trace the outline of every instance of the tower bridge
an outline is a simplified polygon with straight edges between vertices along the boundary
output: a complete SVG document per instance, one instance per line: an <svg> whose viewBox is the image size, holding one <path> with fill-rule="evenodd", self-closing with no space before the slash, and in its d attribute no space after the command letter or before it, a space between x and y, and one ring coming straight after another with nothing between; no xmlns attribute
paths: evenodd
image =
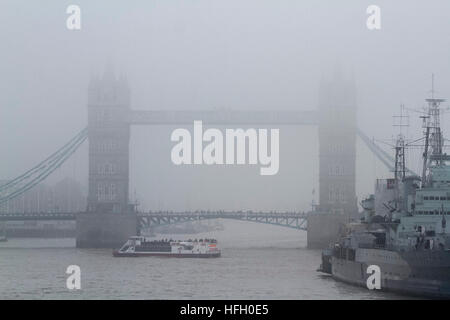
<svg viewBox="0 0 450 320"><path fill-rule="evenodd" d="M308 221L308 241L316 235L325 242L336 233L336 224L357 212L357 204L355 183L356 137L361 136L363 141L388 167L393 163L391 158L360 131L356 125L356 113L355 90L353 83L338 77L321 84L319 92L319 105L317 110L303 111L298 110L240 111L229 109L185 111L149 110L134 110L130 108L130 91L124 78L116 78L109 68L101 77L92 78L88 90L88 126L64 146L45 160L12 181L0 186L0 205L22 194L43 180L70 157L85 140L89 140L89 161L87 210L83 213L75 214L71 213L22 215L15 213L0 216L0 220L40 220L77 219L77 247L113 247L119 245L142 226L212 218L228 218L274 224L304 230L307 224L305 215L298 213L256 213L252 214L235 212L207 213L196 214L187 212L174 214L162 213L146 214L136 213L133 206L129 202L129 145L131 125L175 125L191 123L195 120L202 120L204 124L231 125L301 126L308 125L318 126L319 146L319 203L318 210L329 215L315 216ZM327 225L327 219L333 220L331 230Z"/></svg>

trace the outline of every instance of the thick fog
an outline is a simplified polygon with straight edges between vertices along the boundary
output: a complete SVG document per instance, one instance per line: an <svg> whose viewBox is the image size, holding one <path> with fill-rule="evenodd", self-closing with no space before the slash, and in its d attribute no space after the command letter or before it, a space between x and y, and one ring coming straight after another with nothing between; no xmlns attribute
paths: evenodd
<svg viewBox="0 0 450 320"><path fill-rule="evenodd" d="M43 1L3 0L0 5L0 179L11 179L27 170L57 149L87 125L87 89L90 77L102 73L106 64L113 63L117 75L126 74L131 91L131 108L153 110L195 110L221 108L240 110L316 110L320 78L329 77L338 69L355 79L357 92L358 126L370 137L390 143L399 130L391 125L401 103L411 109L421 109L430 93L431 73L435 74L436 96L450 98L450 1L427 1L243 0L99 1ZM174 126L141 126L132 128L130 147L130 197L134 201L136 195L143 209L202 209L309 210L314 190L318 201L318 139L316 126L280 127L280 170L275 176L259 176L259 166L175 166L170 159L171 147L170 134L177 126L191 129L192 125ZM357 194L358 198L371 192L376 178L391 175L359 139L357 149ZM48 179L49 184L66 176L75 178L87 187L87 142L69 161ZM66 9L71 3L81 7L81 30L68 30ZM368 30L366 8L373 3L381 8L381 30ZM410 138L419 137L421 133L419 114L410 110ZM410 166L417 170L420 159L411 155ZM444 134L450 134L448 117L443 117ZM389 146L381 144L391 153Z"/></svg>

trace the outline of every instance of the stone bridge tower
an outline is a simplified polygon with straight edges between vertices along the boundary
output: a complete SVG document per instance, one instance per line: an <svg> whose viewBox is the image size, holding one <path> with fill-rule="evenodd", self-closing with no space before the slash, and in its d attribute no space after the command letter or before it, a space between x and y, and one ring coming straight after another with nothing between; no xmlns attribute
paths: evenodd
<svg viewBox="0 0 450 320"><path fill-rule="evenodd" d="M338 237L342 225L358 215L355 185L356 157L356 101L355 86L353 80L344 79L339 73L335 73L332 79L321 82L319 92L318 122L319 146L319 205L316 211L308 215L308 223L307 243L309 248L325 248Z"/></svg>
<svg viewBox="0 0 450 320"><path fill-rule="evenodd" d="M320 211L335 213L340 213L350 216L355 216L357 212L357 206L355 186L356 156L356 107L355 86L352 80L347 80L337 73L336 73L331 81L323 81L320 88L319 97L319 166L320 173L319 180L320 191L319 194L319 201Z"/></svg>
<svg viewBox="0 0 450 320"><path fill-rule="evenodd" d="M122 77L117 80L111 67L107 67L102 77L93 77L90 82L88 92L88 128L89 150L89 186L87 212L77 219L77 247L111 247L118 246L130 236L136 234L136 219L128 200L129 186L129 150L130 128L128 120L130 109L130 93L126 80Z"/></svg>
<svg viewBox="0 0 450 320"><path fill-rule="evenodd" d="M111 69L107 69L102 78L92 78L89 86L88 99L89 177L88 212L120 213L128 210L129 153L129 146L130 130L127 118L129 113L130 93L125 79L116 79Z"/></svg>

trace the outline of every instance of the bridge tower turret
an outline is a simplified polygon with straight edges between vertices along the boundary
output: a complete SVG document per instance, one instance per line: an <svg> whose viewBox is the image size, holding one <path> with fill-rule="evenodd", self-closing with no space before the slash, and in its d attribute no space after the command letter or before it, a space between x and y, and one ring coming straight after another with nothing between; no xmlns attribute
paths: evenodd
<svg viewBox="0 0 450 320"><path fill-rule="evenodd" d="M77 216L77 247L115 247L120 245L130 236L136 234L136 216L129 202L129 149L130 129L128 119L130 112L130 91L126 80L123 76L118 78L114 74L112 66L108 66L101 77L92 77L88 89L88 128L89 150L89 180L88 203L86 213Z"/></svg>

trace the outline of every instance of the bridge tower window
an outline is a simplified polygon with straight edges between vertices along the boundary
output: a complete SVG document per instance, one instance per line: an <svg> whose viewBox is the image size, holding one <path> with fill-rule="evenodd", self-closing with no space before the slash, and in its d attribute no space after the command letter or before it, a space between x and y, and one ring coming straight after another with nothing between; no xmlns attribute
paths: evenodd
<svg viewBox="0 0 450 320"><path fill-rule="evenodd" d="M99 201L104 200L105 192L105 188L104 184L100 183L97 186L97 198Z"/></svg>
<svg viewBox="0 0 450 320"><path fill-rule="evenodd" d="M105 175L114 175L116 172L116 165L112 163L104 163L98 165L98 174Z"/></svg>

